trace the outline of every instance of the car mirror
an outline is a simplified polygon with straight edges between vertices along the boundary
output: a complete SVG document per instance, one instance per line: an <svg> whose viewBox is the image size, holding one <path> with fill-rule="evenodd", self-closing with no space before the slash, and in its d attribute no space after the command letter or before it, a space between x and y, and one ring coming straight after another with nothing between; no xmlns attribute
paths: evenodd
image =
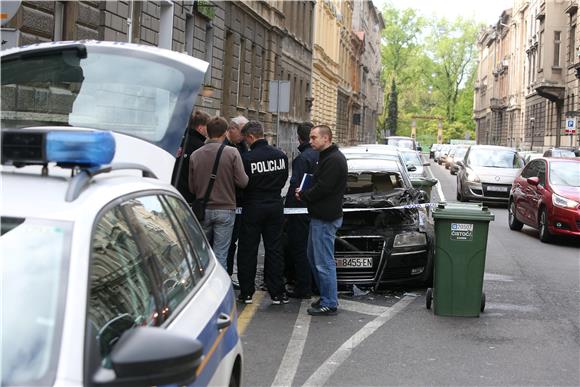
<svg viewBox="0 0 580 387"><path fill-rule="evenodd" d="M177 384L182 385L189 384L195 380L196 372L202 360L203 354L203 346L200 341L189 336L174 333L158 327L141 327L128 330L124 333L116 344L110 356L112 369L100 367L93 377L93 383L98 386L121 386Z"/></svg>
<svg viewBox="0 0 580 387"><path fill-rule="evenodd" d="M422 147L421 146L417 146L416 149L417 151L421 152L422 151Z"/></svg>
<svg viewBox="0 0 580 387"><path fill-rule="evenodd" d="M407 171L412 172L416 171L417 170L416 166L412 165L408 164L410 165L407 165Z"/></svg>
<svg viewBox="0 0 580 387"><path fill-rule="evenodd" d="M540 181L538 177L529 177L531 178L527 178L527 182L532 185L537 186L539 184L539 180Z"/></svg>

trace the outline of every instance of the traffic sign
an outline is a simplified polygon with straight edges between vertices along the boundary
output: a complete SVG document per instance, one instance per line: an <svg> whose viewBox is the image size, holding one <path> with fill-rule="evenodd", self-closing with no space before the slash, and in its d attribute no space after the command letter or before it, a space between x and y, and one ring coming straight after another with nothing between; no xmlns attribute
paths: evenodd
<svg viewBox="0 0 580 387"><path fill-rule="evenodd" d="M576 118L574 117L567 117L566 120L566 125L564 131L565 134L575 134L576 132Z"/></svg>

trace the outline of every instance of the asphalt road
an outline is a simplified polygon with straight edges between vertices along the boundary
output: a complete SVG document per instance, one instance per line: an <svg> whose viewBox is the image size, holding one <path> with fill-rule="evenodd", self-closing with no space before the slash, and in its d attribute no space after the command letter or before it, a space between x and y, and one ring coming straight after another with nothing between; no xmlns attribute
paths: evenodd
<svg viewBox="0 0 580 387"><path fill-rule="evenodd" d="M240 309L239 327L243 331L244 359L244 386L294 385L363 386L378 385L549 385L580 386L580 251L578 242L560 241L554 244L544 244L539 241L536 230L526 227L521 232L511 231L507 225L507 210L501 206L494 206L495 221L490 223L484 288L487 298L486 311L478 318L439 317L425 307L425 289L403 289L389 290L379 294L340 294L340 312L337 316L311 318L304 312L309 301L295 301L283 306L272 306L267 295L258 293L255 304ZM442 195L450 201L455 199L456 180L442 167L432 163L431 172L440 180ZM440 201L438 190L434 188L433 201Z"/></svg>

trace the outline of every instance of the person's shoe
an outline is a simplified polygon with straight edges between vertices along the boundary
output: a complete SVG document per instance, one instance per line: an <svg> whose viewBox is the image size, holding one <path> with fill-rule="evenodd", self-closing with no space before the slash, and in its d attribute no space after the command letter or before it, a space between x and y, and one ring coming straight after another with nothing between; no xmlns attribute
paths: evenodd
<svg viewBox="0 0 580 387"><path fill-rule="evenodd" d="M234 290L240 290L240 287L239 282L238 282L234 280L232 280L232 285Z"/></svg>
<svg viewBox="0 0 580 387"><path fill-rule="evenodd" d="M285 294L281 294L283 295L272 297L272 304L275 305L288 304L289 302L288 296Z"/></svg>
<svg viewBox="0 0 580 387"><path fill-rule="evenodd" d="M311 299L313 295L300 293L294 292L289 292L287 293L288 297L298 299Z"/></svg>
<svg viewBox="0 0 580 387"><path fill-rule="evenodd" d="M240 294L237 299L238 302L245 304L252 304L252 296L245 296Z"/></svg>
<svg viewBox="0 0 580 387"><path fill-rule="evenodd" d="M319 308L321 303L321 299L319 297L317 300L311 303L311 307L314 308Z"/></svg>
<svg viewBox="0 0 580 387"><path fill-rule="evenodd" d="M336 315L337 313L337 309L338 308L334 307L318 306L320 307L314 307L307 309L307 313L312 316L329 316Z"/></svg>

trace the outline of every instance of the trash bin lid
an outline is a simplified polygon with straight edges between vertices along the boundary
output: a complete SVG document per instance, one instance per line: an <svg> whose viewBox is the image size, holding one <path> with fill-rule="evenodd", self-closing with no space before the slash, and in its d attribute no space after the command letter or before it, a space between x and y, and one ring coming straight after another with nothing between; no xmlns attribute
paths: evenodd
<svg viewBox="0 0 580 387"><path fill-rule="evenodd" d="M490 212L488 208L481 203L451 203L441 202L432 210L432 215L434 219L470 220L487 221L493 221L495 218L494 214Z"/></svg>

